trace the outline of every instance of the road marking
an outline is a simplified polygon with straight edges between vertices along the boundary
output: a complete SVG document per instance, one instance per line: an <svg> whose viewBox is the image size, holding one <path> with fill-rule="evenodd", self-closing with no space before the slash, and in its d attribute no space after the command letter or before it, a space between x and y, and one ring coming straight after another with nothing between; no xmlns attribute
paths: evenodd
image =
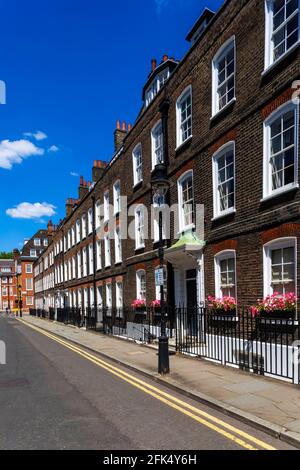
<svg viewBox="0 0 300 470"><path fill-rule="evenodd" d="M247 433L225 422L220 419L201 410L163 391L152 385L145 382L89 353L86 351L44 330L21 319L17 319L19 322L51 339L86 359L144 392L149 395L164 403L170 407L188 416L199 423L209 428L248 450L259 450L252 445L255 444L265 450L276 450L275 448ZM250 444L239 438L241 437L252 443ZM237 436L230 433L228 431L234 432ZM221 425L223 429L217 427Z"/></svg>

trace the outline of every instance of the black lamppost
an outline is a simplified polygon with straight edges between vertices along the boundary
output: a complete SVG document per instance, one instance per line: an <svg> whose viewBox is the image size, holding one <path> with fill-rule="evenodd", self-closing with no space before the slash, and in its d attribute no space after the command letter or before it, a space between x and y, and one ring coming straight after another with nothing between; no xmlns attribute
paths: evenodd
<svg viewBox="0 0 300 470"><path fill-rule="evenodd" d="M161 335L159 339L158 370L159 374L167 374L170 372L169 357L169 347L168 338L166 334L166 309L164 291L164 252L163 229L163 220L162 207L165 203L166 196L170 187L170 185L167 174L167 168L165 164L158 164L152 173L151 184L153 195L153 199L159 209L159 252L160 268L163 274L160 286L160 298L161 320Z"/></svg>

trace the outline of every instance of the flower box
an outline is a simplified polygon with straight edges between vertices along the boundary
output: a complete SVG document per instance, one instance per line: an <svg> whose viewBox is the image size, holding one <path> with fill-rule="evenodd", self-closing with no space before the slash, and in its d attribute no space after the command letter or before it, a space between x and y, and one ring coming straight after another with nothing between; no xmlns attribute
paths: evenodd
<svg viewBox="0 0 300 470"><path fill-rule="evenodd" d="M268 295L264 300L259 301L257 306L251 308L252 316L259 319L272 320L294 320L296 315L296 306L297 298L295 294L291 293L283 295L279 295L277 292L272 295Z"/></svg>
<svg viewBox="0 0 300 470"><path fill-rule="evenodd" d="M263 311L259 314L258 318L264 319L287 320L294 320L296 315L296 311L293 309L291 310L281 310L267 311Z"/></svg>

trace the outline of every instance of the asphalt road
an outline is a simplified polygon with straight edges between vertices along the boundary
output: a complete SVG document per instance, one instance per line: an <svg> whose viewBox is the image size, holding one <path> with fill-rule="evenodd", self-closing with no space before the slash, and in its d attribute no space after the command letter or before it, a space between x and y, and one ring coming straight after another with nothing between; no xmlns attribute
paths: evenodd
<svg viewBox="0 0 300 470"><path fill-rule="evenodd" d="M79 350L70 344L63 344L13 319L0 315L0 339L6 343L7 353L7 364L0 367L0 449L37 449L136 450L245 450L249 448L267 450L269 446L279 449L290 450L291 446L200 404L168 390L153 382L122 368L102 361L99 356L86 352L83 348Z"/></svg>

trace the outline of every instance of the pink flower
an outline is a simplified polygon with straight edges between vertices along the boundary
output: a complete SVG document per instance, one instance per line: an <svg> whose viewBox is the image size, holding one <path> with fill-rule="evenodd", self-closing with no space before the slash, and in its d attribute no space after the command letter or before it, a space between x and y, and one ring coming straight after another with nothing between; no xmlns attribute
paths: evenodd
<svg viewBox="0 0 300 470"><path fill-rule="evenodd" d="M290 293L281 295L276 291L273 295L268 295L265 299L259 300L257 306L251 308L250 310L255 316L261 313L271 313L275 311L281 311L283 312L289 310L295 310L296 306L297 298L295 293Z"/></svg>
<svg viewBox="0 0 300 470"><path fill-rule="evenodd" d="M145 300L141 299L136 299L132 304L131 306L134 308L141 308L146 307L146 303Z"/></svg>
<svg viewBox="0 0 300 470"><path fill-rule="evenodd" d="M155 308L156 308L160 307L161 303L161 301L159 300L155 300L151 302L150 307Z"/></svg>

